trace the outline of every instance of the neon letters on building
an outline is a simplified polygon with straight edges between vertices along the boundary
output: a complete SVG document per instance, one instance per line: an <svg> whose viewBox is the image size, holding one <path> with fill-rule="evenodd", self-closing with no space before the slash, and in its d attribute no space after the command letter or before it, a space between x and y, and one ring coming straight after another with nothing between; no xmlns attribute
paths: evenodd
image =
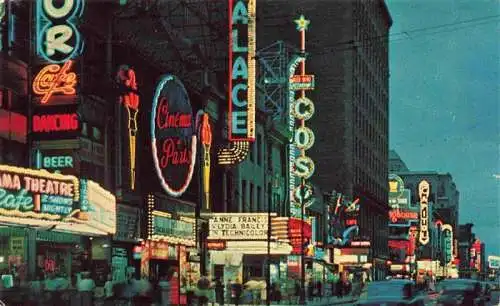
<svg viewBox="0 0 500 306"><path fill-rule="evenodd" d="M203 187L205 198L204 197L205 208L210 211L210 167L211 165L210 152L212 141L212 132L209 120L209 115L203 112L201 122L199 128L200 129L199 133L203 149Z"/></svg>
<svg viewBox="0 0 500 306"><path fill-rule="evenodd" d="M136 90L138 90L135 71L126 65L121 65L117 74L117 82L125 88L125 91L120 95L119 100L123 105L127 111L128 119L129 150L131 190L135 190L135 175L136 169L135 165L136 161L136 137L138 129L137 118L139 107L139 96Z"/></svg>
<svg viewBox="0 0 500 306"><path fill-rule="evenodd" d="M54 174L44 171L0 165L0 216L42 219L51 220L59 220L68 215L73 211L73 206L74 202L79 200L79 186L77 178L73 176Z"/></svg>
<svg viewBox="0 0 500 306"><path fill-rule="evenodd" d="M41 96L40 104L47 104L50 98L55 94L70 95L74 95L76 92L77 77L75 73L69 71L73 63L72 61L67 61L64 65L52 64L45 66L36 76L33 81L32 87L35 94Z"/></svg>
<svg viewBox="0 0 500 306"><path fill-rule="evenodd" d="M429 211L428 202L430 194L430 186L427 181L423 180L419 184L418 188L420 201L420 220L419 237L419 241L421 245L426 245L429 241L429 232L428 228L429 218Z"/></svg>
<svg viewBox="0 0 500 306"><path fill-rule="evenodd" d="M315 111L313 102L306 97L306 90L312 89L313 85L308 86L300 85L302 81L315 79L312 75L306 75L305 66L306 57L300 56L296 56L289 65L289 116L289 128L293 130L294 137L289 149L290 175L290 190L295 190L296 178L301 179L300 187L304 187L305 181L313 175L314 171L314 162L306 155L306 151L311 148L314 144L315 139L314 134L310 128L306 127L305 122L313 116ZM295 20L297 28L301 35L301 52L305 53L305 34L310 21L305 19L302 14L299 19ZM298 216L301 214L300 203L295 202L291 207L291 216ZM294 75L299 63L301 67L300 75ZM296 100L296 91L300 91L300 95ZM293 194L291 194L291 199L294 199Z"/></svg>
<svg viewBox="0 0 500 306"><path fill-rule="evenodd" d="M405 221L412 220L418 220L418 213L413 211L408 211L396 209L394 210L390 210L389 213L389 220L393 223L398 223L399 220L407 220Z"/></svg>
<svg viewBox="0 0 500 306"><path fill-rule="evenodd" d="M37 53L45 60L52 63L63 63L79 55L83 49L83 42L79 31L76 25L78 20L82 16L84 9L84 0L64 0L60 1L48 0L36 0L36 23Z"/></svg>
<svg viewBox="0 0 500 306"><path fill-rule="evenodd" d="M447 224L446 224L441 227L441 229L443 237L444 260L446 264L451 264L453 261L453 229L451 225Z"/></svg>
<svg viewBox="0 0 500 306"><path fill-rule="evenodd" d="M151 116L151 141L153 158L156 171L162 187L169 195L177 197L183 194L191 181L196 159L197 137L195 132L191 106L188 95L182 83L175 77L171 75L167 75L162 77L157 87L154 95Z"/></svg>
<svg viewBox="0 0 500 306"><path fill-rule="evenodd" d="M66 114L58 114L36 115L33 116L33 132L40 133L62 132L75 131L79 129L79 124L78 115L75 113L70 113Z"/></svg>
<svg viewBox="0 0 500 306"><path fill-rule="evenodd" d="M0 136L6 139L13 140L18 141L16 142L26 143L27 131L27 120L26 116L12 112L0 109Z"/></svg>
<svg viewBox="0 0 500 306"><path fill-rule="evenodd" d="M256 50L255 29L255 17L256 11L255 0L229 0L230 31L229 46L230 50L229 55L230 66L229 71L229 135L229 141L253 141L255 138L255 54Z"/></svg>

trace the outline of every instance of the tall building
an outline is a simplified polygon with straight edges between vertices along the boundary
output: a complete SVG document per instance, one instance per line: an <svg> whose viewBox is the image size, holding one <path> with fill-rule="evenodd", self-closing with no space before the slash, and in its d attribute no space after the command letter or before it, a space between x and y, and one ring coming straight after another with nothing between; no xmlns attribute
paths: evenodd
<svg viewBox="0 0 500 306"><path fill-rule="evenodd" d="M389 172L391 173L408 172L410 171L406 165L406 164L395 150L390 150L389 153Z"/></svg>
<svg viewBox="0 0 500 306"><path fill-rule="evenodd" d="M443 222L453 226L454 232L458 232L459 208L459 192L450 173L440 173L433 171L412 171L408 172L396 172L403 180L407 189L411 190L411 203L418 203L418 184L423 180L427 180L430 185L430 194L429 203L432 203L434 211L441 217Z"/></svg>
<svg viewBox="0 0 500 306"><path fill-rule="evenodd" d="M315 90L308 95L314 103L316 111L310 125L315 135L315 146L308 151L316 167L315 172L311 180L325 191L334 190L355 199L359 197L361 201L360 220L360 235L370 238L374 252L374 261L381 271L385 269L385 262L387 257L388 189L387 185L388 167L388 123L389 87L388 35L392 20L386 4L382 0L364 1L328 1L295 0L291 1L262 1L257 8L259 17L258 30L260 43L268 44L277 39L282 39L298 46L299 36L292 22L302 14L311 22L306 34L307 72L316 76Z"/></svg>
<svg viewBox="0 0 500 306"><path fill-rule="evenodd" d="M470 251L475 240L475 236L472 231L473 223L468 223L466 224L460 224L458 234L458 248L459 268L459 272L461 277L470 276L470 266L472 257Z"/></svg>

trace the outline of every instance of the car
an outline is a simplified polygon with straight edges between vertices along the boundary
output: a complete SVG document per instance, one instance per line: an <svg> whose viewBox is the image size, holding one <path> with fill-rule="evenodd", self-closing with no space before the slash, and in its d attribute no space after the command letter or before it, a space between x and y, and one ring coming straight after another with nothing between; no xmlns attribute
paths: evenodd
<svg viewBox="0 0 500 306"><path fill-rule="evenodd" d="M447 279L440 282L437 287L439 294L436 303L437 306L449 306L453 305L474 306L482 306L486 304L487 298L485 297L483 288L480 281L469 279Z"/></svg>
<svg viewBox="0 0 500 306"><path fill-rule="evenodd" d="M422 306L426 304L426 296L417 290L415 288L414 281L404 279L381 281L369 282L361 294L356 304L362 306L373 306L377 305L392 306L407 305L418 306Z"/></svg>

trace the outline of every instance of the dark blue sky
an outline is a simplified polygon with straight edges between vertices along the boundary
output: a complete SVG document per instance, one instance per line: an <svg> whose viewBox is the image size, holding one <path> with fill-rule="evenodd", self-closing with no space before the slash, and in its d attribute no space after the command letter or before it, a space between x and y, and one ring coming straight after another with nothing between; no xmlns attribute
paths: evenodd
<svg viewBox="0 0 500 306"><path fill-rule="evenodd" d="M432 170L451 173L460 192L460 223L473 222L474 230L481 240L486 242L487 253L500 255L500 179L494 176L500 174L500 92L499 88L500 60L500 3L496 0L427 0L421 1L387 0L394 23L391 30L390 59L390 148L395 149L411 170Z"/></svg>

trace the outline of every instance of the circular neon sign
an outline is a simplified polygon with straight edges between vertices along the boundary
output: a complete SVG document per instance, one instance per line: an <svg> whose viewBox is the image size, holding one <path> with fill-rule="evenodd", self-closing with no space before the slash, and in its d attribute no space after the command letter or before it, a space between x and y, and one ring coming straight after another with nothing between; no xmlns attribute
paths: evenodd
<svg viewBox="0 0 500 306"><path fill-rule="evenodd" d="M187 92L182 83L175 76L169 75L165 75L161 79L155 90L151 115L151 142L154 165L162 187L169 195L176 197L181 195L185 192L191 181L193 173L196 157L197 140L194 125L192 110Z"/></svg>

